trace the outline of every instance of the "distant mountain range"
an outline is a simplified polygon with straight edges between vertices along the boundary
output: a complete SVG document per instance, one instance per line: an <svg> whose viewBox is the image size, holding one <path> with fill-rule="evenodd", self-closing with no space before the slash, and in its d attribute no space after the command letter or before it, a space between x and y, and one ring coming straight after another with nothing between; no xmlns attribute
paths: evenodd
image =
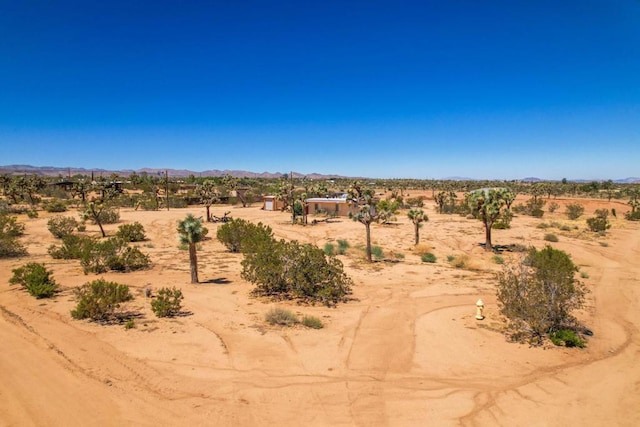
<svg viewBox="0 0 640 427"><path fill-rule="evenodd" d="M183 169L145 168L134 170L129 169L119 170L93 169L70 167L36 166L24 165L9 165L0 167L0 174L9 174L13 175L26 174L35 174L45 176L91 175L92 172L95 176L117 174L124 177L134 173L152 175L164 175L166 171L170 177L187 177L191 175L198 177L218 177L229 175L240 178L279 178L290 173L286 172L265 172L259 173L240 170L208 170L199 172ZM356 178L334 174L325 174L315 173L305 174L293 172L295 178L323 179L342 178ZM616 183L623 184L640 183L640 176L613 180ZM519 180L525 182L541 182L546 180L535 177L527 177ZM456 177L443 178L443 180L474 181L474 178ZM571 179L570 182L583 183L594 181L589 179Z"/></svg>
<svg viewBox="0 0 640 427"><path fill-rule="evenodd" d="M138 175L145 174L155 176L160 175L164 176L165 172L171 177L187 177L191 175L198 177L220 177L228 175L240 178L279 178L285 175L289 176L289 172L265 172L259 173L240 170L218 170L194 171L183 169L177 169L143 168L135 170L127 169L118 170L94 169L71 167L38 166L22 165L8 165L6 166L0 166L0 174L9 174L13 175L28 174L33 174L45 176L61 176L85 175L106 176L114 173L123 176L128 176L135 172ZM293 172L293 178L299 178L320 179L343 178L339 175L331 175L315 173L305 174Z"/></svg>

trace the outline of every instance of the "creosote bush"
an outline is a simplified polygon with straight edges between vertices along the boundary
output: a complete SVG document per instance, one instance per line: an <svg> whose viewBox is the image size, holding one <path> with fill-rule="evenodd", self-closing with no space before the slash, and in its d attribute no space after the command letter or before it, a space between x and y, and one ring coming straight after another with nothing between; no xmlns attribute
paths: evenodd
<svg viewBox="0 0 640 427"><path fill-rule="evenodd" d="M65 202L59 199L52 199L45 203L44 204L44 210L50 213L58 213L67 211L67 207Z"/></svg>
<svg viewBox="0 0 640 427"><path fill-rule="evenodd" d="M322 320L314 316L309 316L305 315L302 319L302 325L309 328L316 329L320 329L324 327Z"/></svg>
<svg viewBox="0 0 640 427"><path fill-rule="evenodd" d="M252 245L251 252L246 253L242 263L242 277L255 285L254 294L279 299L295 299L312 303L319 302L330 306L346 300L346 296L351 293L352 280L344 273L342 262L333 256L326 256L322 249L310 244L301 244L295 241L288 241L271 239L262 241L256 245Z"/></svg>
<svg viewBox="0 0 640 427"><path fill-rule="evenodd" d="M27 254L26 248L20 242L18 238L24 234L25 225L18 223L16 217L10 216L4 212L0 214L0 258L10 258L23 256Z"/></svg>
<svg viewBox="0 0 640 427"><path fill-rule="evenodd" d="M13 270L13 275L8 282L13 285L20 284L31 295L39 299L52 297L58 290L58 286L52 276L52 272L46 269L44 264L32 262Z"/></svg>
<svg viewBox="0 0 640 427"><path fill-rule="evenodd" d="M142 224L138 222L133 223L120 225L116 234L116 236L124 241L129 242L136 242L145 241L146 237L144 228Z"/></svg>
<svg viewBox="0 0 640 427"><path fill-rule="evenodd" d="M69 234L62 237L62 243L60 246L52 245L48 248L48 253L55 259L81 259L84 251L88 250L89 247L95 244L95 239L90 237L73 234Z"/></svg>
<svg viewBox="0 0 640 427"><path fill-rule="evenodd" d="M596 217L588 218L586 221L590 231L603 233L611 227L611 225L608 219L608 215L609 213L607 209L600 209L595 211Z"/></svg>
<svg viewBox="0 0 640 427"><path fill-rule="evenodd" d="M568 218L572 220L575 220L582 216L584 212L584 207L582 204L574 203L573 204L569 204L566 206L566 210L565 212Z"/></svg>
<svg viewBox="0 0 640 427"><path fill-rule="evenodd" d="M272 325L287 326L291 326L299 323L297 315L289 310L280 308L274 308L266 312L265 319L268 323Z"/></svg>
<svg viewBox="0 0 640 427"><path fill-rule="evenodd" d="M171 289L164 287L159 290L155 299L151 303L152 311L155 313L157 317L172 317L178 315L181 309L181 303L184 298L182 292L174 287Z"/></svg>
<svg viewBox="0 0 640 427"><path fill-rule="evenodd" d="M559 240L559 239L556 234L551 233L547 233L544 235L544 239L545 241L554 242L558 242Z"/></svg>
<svg viewBox="0 0 640 427"><path fill-rule="evenodd" d="M568 329L562 329L550 333L549 337L553 344L557 346L575 347L584 348L586 343L574 330Z"/></svg>
<svg viewBox="0 0 640 427"><path fill-rule="evenodd" d="M217 233L217 239L226 246L229 251L234 253L251 251L253 246L259 246L262 242L269 241L273 239L271 228L260 223L256 224L239 218L235 218L230 221L225 223L218 228Z"/></svg>
<svg viewBox="0 0 640 427"><path fill-rule="evenodd" d="M583 307L587 288L573 276L578 270L567 253L547 246L541 250L531 248L526 256L518 263L505 265L502 272L498 273L497 296L501 312L509 321L510 336L513 340L520 341L528 340L532 345L541 344L547 336L562 329L577 330L577 321L571 312Z"/></svg>
<svg viewBox="0 0 640 427"><path fill-rule="evenodd" d="M435 263L437 260L436 256L432 253L428 252L429 253L424 253L421 257L421 261L427 263Z"/></svg>
<svg viewBox="0 0 640 427"><path fill-rule="evenodd" d="M76 230L78 226L78 222L75 218L68 216L56 216L49 219L47 223L47 227L53 236L60 239L66 236L72 234Z"/></svg>
<svg viewBox="0 0 640 427"><path fill-rule="evenodd" d="M150 266L150 260L148 256L140 251L137 247L129 247L126 242L116 237L100 241L93 241L92 244L84 248L81 254L80 261L82 267L85 274L92 273L103 273L110 270L124 272L128 272L145 269Z"/></svg>
<svg viewBox="0 0 640 427"><path fill-rule="evenodd" d="M111 322L119 319L118 310L124 302L134 299L127 285L107 281L101 278L84 284L80 287L75 289L74 293L78 302L75 309L71 311L71 315L75 320L88 319L98 322Z"/></svg>

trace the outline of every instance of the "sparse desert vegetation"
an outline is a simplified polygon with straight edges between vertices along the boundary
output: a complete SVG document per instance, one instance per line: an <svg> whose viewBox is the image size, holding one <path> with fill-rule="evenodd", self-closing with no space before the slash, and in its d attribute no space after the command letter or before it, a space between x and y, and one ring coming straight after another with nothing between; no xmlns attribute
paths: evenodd
<svg viewBox="0 0 640 427"><path fill-rule="evenodd" d="M627 254L640 250L632 196L611 200L588 193L554 195L542 222L536 210L549 200L543 186L519 184L494 199L472 198L458 188L426 190L409 182L403 183L404 199L395 182L359 183L361 200L351 181L337 181L335 191L352 189L353 199L363 203L352 218L319 213L304 220L304 203L293 222L291 210L264 210L259 195L279 186L250 180L198 179L182 194L179 183L171 183L169 198L160 186L139 178L129 179L122 193L97 199L96 187L79 183L63 203L48 194L4 196L0 220L0 282L0 336L9 352L2 356L3 393L35 410L32 391L47 397L57 420L68 420L66 412L109 402L126 407L133 398L141 407L125 409L129 420L145 412L151 422L177 425L210 423L247 425L264 423L311 424L423 425L425 404L437 409L427 418L441 424L492 424L494 413L514 413L521 422L529 412L519 395L531 396L558 420L569 411L572 420L585 420L584 414L627 422L636 409L624 404L629 378L640 378L640 372L629 363L636 349L638 310L619 310L620 305L639 300L635 277L640 277L640 267ZM618 403L597 410L570 408L576 391L584 402L597 402L604 385ZM294 182L291 209L302 200L303 182ZM244 201L228 197L230 185L246 189ZM584 205L583 216L567 219L568 205ZM18 419L22 413L5 403L0 408L10 420ZM58 385L64 397L40 386L42 377ZM478 299L484 302L484 320L474 319ZM550 381L560 386L544 393L538 391ZM292 401L301 412L286 418ZM490 404L478 397L487 393L496 397ZM387 200L373 216L368 216L380 200ZM481 188L495 188L497 183L475 183ZM30 393L21 393L20 384L29 384ZM510 209L521 204L525 208L520 214ZM125 422L125 417L116 411L114 420ZM279 408L277 417L264 408ZM574 268L588 265L588 273ZM80 377L84 386L73 386Z"/></svg>

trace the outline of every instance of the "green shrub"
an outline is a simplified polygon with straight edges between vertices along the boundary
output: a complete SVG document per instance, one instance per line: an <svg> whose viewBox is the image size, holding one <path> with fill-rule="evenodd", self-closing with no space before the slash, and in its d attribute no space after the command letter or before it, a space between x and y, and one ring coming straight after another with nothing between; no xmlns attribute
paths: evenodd
<svg viewBox="0 0 640 427"><path fill-rule="evenodd" d="M144 228L142 224L138 222L135 222L131 224L124 224L119 226L117 231L116 236L123 240L127 242L137 242L146 240L145 232Z"/></svg>
<svg viewBox="0 0 640 427"><path fill-rule="evenodd" d="M601 209L596 211L596 217L588 218L586 221L590 231L595 232L604 232L611 227L611 225L608 220L608 209Z"/></svg>
<svg viewBox="0 0 640 427"><path fill-rule="evenodd" d="M521 263L504 266L502 272L497 275L497 296L501 312L508 320L512 338L519 341L527 336L532 344L541 344L545 336L564 327L577 323L571 312L584 306L586 287L574 277L578 269L565 252L547 246L542 250L530 249L528 254Z"/></svg>
<svg viewBox="0 0 640 427"><path fill-rule="evenodd" d="M557 242L559 241L558 236L552 233L548 233L544 235L544 240L546 241L553 242Z"/></svg>
<svg viewBox="0 0 640 427"><path fill-rule="evenodd" d="M559 227L561 231L571 231L571 227L567 225L563 225Z"/></svg>
<svg viewBox="0 0 640 427"><path fill-rule="evenodd" d="M333 256L326 256L323 250L311 244L301 244L295 241L289 242L282 240L278 241L271 239L254 246L251 252L247 252L242 262L242 277L256 286L252 293L277 299L296 299L309 302L320 302L330 306L345 300L347 296L351 291L352 280L344 273L342 262Z"/></svg>
<svg viewBox="0 0 640 427"><path fill-rule="evenodd" d="M437 260L436 256L432 253L425 253L421 256L421 260L422 262L431 263L435 263Z"/></svg>
<svg viewBox="0 0 640 427"><path fill-rule="evenodd" d="M381 247L377 246L372 246L371 249L371 253L374 258L378 260L382 260L384 257L383 251Z"/></svg>
<svg viewBox="0 0 640 427"><path fill-rule="evenodd" d="M504 264L504 258L498 255L494 255L492 259L496 264L500 265Z"/></svg>
<svg viewBox="0 0 640 427"><path fill-rule="evenodd" d="M81 259L83 253L89 247L94 244L94 239L87 236L81 236L74 234L69 234L62 237L62 243L60 246L52 245L48 248L48 253L55 259Z"/></svg>
<svg viewBox="0 0 640 427"><path fill-rule="evenodd" d="M148 268L150 264L150 260L148 256L144 254L136 247L129 247L127 243L116 237L100 241L94 241L89 245L83 247L80 259L81 265L85 274L92 273L103 273L110 270L124 272L129 272Z"/></svg>
<svg viewBox="0 0 640 427"><path fill-rule="evenodd" d="M272 231L270 227L266 226L261 223L256 224L239 218L235 218L230 221L225 223L218 228L217 233L218 240L226 246L228 250L235 253L242 252L251 251L253 246L258 246L263 242L268 241L273 239Z"/></svg>
<svg viewBox="0 0 640 427"><path fill-rule="evenodd" d="M567 204L565 213L569 219L574 220L578 219L579 217L583 215L584 211L584 206L580 204L576 203L572 203L574 204Z"/></svg>
<svg viewBox="0 0 640 427"><path fill-rule="evenodd" d="M5 214L0 214L0 237L8 237L10 238L23 236L25 228L24 224L18 223L16 217Z"/></svg>
<svg viewBox="0 0 640 427"><path fill-rule="evenodd" d="M561 206L556 202L551 202L548 207L548 211L551 213L553 213Z"/></svg>
<svg viewBox="0 0 640 427"><path fill-rule="evenodd" d="M53 236L60 239L67 235L71 235L78 226L78 222L75 218L68 216L56 216L49 219L47 223L47 227Z"/></svg>
<svg viewBox="0 0 640 427"><path fill-rule="evenodd" d="M67 207L65 202L61 200L57 199L52 199L45 203L44 206L45 211L49 212L50 213L58 213L67 211Z"/></svg>
<svg viewBox="0 0 640 427"><path fill-rule="evenodd" d="M451 263L452 262L455 260L455 256L452 255L448 255L447 258L447 262Z"/></svg>
<svg viewBox="0 0 640 427"><path fill-rule="evenodd" d="M347 250L350 246L348 241L346 240L339 239L337 240L338 246L338 254L343 255L345 254Z"/></svg>
<svg viewBox="0 0 640 427"><path fill-rule="evenodd" d="M586 343L576 332L570 329L561 329L551 333L549 337L552 342L557 346L575 347L584 348Z"/></svg>
<svg viewBox="0 0 640 427"><path fill-rule="evenodd" d="M302 319L302 324L306 327L314 329L320 329L324 327L323 323L322 323L321 319L318 318L313 316L307 316L305 315Z"/></svg>
<svg viewBox="0 0 640 427"><path fill-rule="evenodd" d="M640 209L636 209L638 210L630 211L624 214L626 220L633 221L640 221Z"/></svg>
<svg viewBox="0 0 640 427"><path fill-rule="evenodd" d="M28 218L33 219L38 218L39 215L37 210L34 208L27 210L26 213L28 217Z"/></svg>
<svg viewBox="0 0 640 427"><path fill-rule="evenodd" d="M52 276L52 272L46 269L43 264L32 262L26 264L23 266L12 270L13 275L8 282L13 285L19 284L28 291L28 293L37 298L47 298L53 296L58 290L58 286Z"/></svg>
<svg viewBox="0 0 640 427"><path fill-rule="evenodd" d="M27 254L26 248L19 242L18 238L24 234L25 225L18 223L16 217L10 216L4 212L0 214L0 258L10 258L23 256Z"/></svg>
<svg viewBox="0 0 640 427"><path fill-rule="evenodd" d="M289 310L284 309L280 308L274 308L269 311L265 314L265 319L269 324L274 325L287 326L291 326L298 323L298 317L294 313Z"/></svg>
<svg viewBox="0 0 640 427"><path fill-rule="evenodd" d="M181 301L183 300L183 296L182 292L174 287L170 289L164 287L159 290L156 298L151 303L152 310L156 315L158 317L173 317L180 313L181 307Z"/></svg>
<svg viewBox="0 0 640 427"><path fill-rule="evenodd" d="M71 311L71 315L75 320L88 319L99 322L109 322L117 318L117 311L121 306L122 303L132 300L133 296L130 291L128 286L114 282L109 282L103 279L99 279L86 283L73 291L78 302L75 309Z"/></svg>
<svg viewBox="0 0 640 427"><path fill-rule="evenodd" d="M135 323L134 319L131 318L126 321L124 326L126 330L132 329L135 328Z"/></svg>
<svg viewBox="0 0 640 427"><path fill-rule="evenodd" d="M119 210L116 208L110 206L108 207L105 206L102 210L96 210L97 217L91 214L88 210L82 215L83 219L87 219L91 220L93 224L98 224L98 220L102 224L110 224L117 223L120 218Z"/></svg>
<svg viewBox="0 0 640 427"><path fill-rule="evenodd" d="M588 279L589 278L589 274L586 272L581 272L580 274L581 278L586 279Z"/></svg>
<svg viewBox="0 0 640 427"><path fill-rule="evenodd" d="M334 255L335 253L335 246L331 243L327 242L324 246L324 253L327 255Z"/></svg>
<svg viewBox="0 0 640 427"><path fill-rule="evenodd" d="M545 229L549 228L550 226L550 225L544 222L541 223L536 226L536 228Z"/></svg>

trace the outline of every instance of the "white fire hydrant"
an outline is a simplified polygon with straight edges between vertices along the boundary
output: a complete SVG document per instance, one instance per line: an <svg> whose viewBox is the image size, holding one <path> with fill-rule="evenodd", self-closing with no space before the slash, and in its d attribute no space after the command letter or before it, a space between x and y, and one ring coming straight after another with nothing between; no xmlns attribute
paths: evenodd
<svg viewBox="0 0 640 427"><path fill-rule="evenodd" d="M476 303L476 314L475 318L478 320L482 320L484 319L483 312L484 308L484 304L482 300L480 298Z"/></svg>

